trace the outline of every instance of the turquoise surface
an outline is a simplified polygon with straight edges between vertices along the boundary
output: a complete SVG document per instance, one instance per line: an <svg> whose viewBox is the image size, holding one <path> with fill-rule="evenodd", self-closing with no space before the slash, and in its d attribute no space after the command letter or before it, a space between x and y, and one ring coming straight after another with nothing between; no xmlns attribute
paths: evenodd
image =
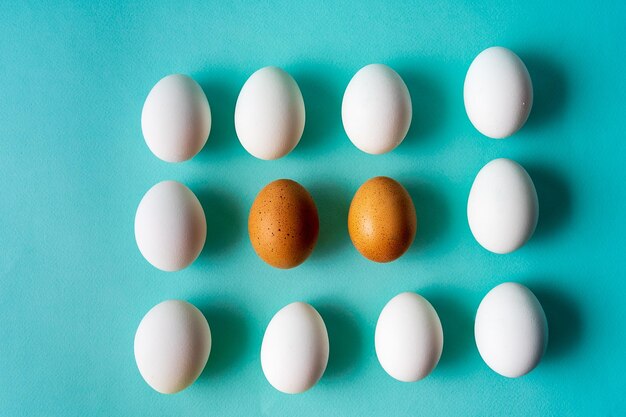
<svg viewBox="0 0 626 417"><path fill-rule="evenodd" d="M34 2L4 3L0 17L0 318L0 416L232 415L363 416L388 415L626 415L626 369L625 190L626 8L623 2L403 2L375 1L343 3L311 1L158 3ZM208 316L215 344L205 371L192 387L171 397L158 394L142 381L133 357L133 337L140 319L153 305L170 297L191 300ZM490 288L509 279L529 285L543 304L550 324L550 344L542 364L528 376L513 380L497 375L482 362L473 341L473 318L479 302ZM466 223L466 200L473 178L484 164L496 157L511 157L527 168L537 187L541 212L537 233L524 248L505 257L489 253L475 242ZM305 100L308 121L300 145L288 156L272 163L255 159L240 146L233 127L234 106L240 88L252 72L265 65L280 65L297 79ZM183 181L198 195L207 214L208 236L204 251L193 265L177 274L158 271L143 259L134 243L134 212L145 191L165 178ZM344 135L340 116L341 95L354 72L372 62L384 62L400 72L414 99L414 119L408 137L398 149L380 157L359 152ZM462 92L465 73L475 54L494 44L515 50L527 65L535 86L535 103L527 125L511 139L496 141L480 136L465 115ZM297 269L282 271L266 266L254 253L247 236L247 212L257 192L268 182L283 177L295 179L311 191L320 212L320 240L311 258ZM264 330L274 312L296 299L312 303L325 318L332 343L328 370L317 386L302 395L289 396L272 389L263 376L258 355ZM207 145L196 158L181 164L168 164L153 157L143 140L139 121L143 102L151 87L165 74L183 72L199 80L212 106L213 128ZM374 328L380 310L393 295L406 290L418 291L433 303L442 320L446 342L440 364L427 379L410 385L393 380L379 367L373 347ZM413 196L420 224L416 241L404 258L380 266L362 258L349 242L346 219L350 199L360 184L375 175L388 175L402 182Z"/></svg>

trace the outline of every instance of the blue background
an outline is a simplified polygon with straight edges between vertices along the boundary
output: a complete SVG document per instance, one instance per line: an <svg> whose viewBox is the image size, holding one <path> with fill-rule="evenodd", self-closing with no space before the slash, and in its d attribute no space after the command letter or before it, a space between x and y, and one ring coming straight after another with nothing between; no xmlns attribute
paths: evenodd
<svg viewBox="0 0 626 417"><path fill-rule="evenodd" d="M166 3L26 2L3 4L0 23L0 416L225 415L363 415L625 415L626 370L625 189L626 8L623 2L405 2L373 1L338 4L318 1ZM153 305L168 298L183 298L202 308L212 328L214 344L208 366L196 384L176 396L163 396L151 390L140 377L133 356L133 337L140 319ZM492 287L509 279L529 285L543 304L550 324L550 343L544 360L533 373L514 381L498 376L483 363L473 341L473 316L482 297ZM485 163L496 157L511 157L526 167L537 187L541 213L536 235L523 249L506 256L491 254L475 243L466 222L466 200L474 176ZM253 158L238 144L233 125L234 104L240 88L251 73L265 65L280 65L297 79L305 100L308 121L300 145L287 157L270 163ZM207 214L208 236L204 250L195 264L178 273L159 272L142 258L134 241L134 214L141 197L152 185L167 178L184 182L198 195ZM535 85L535 103L527 125L509 140L497 141L480 136L465 115L462 93L465 73L475 54L492 45L508 46L525 61ZM247 237L247 213L256 193L268 182L283 177L295 179L311 191L320 212L320 240L310 260L288 272L271 268L256 257ZM408 137L398 149L380 157L359 152L345 136L340 119L341 98L348 81L359 68L377 61L396 68L406 82L413 98L414 118ZM277 309L297 299L312 303L325 318L332 344L328 370L318 385L302 395L287 396L271 388L262 373L258 355L265 326ZM201 83L212 106L213 126L208 143L196 158L181 164L166 164L152 155L143 141L139 120L146 93L161 77L174 72L188 73ZM446 342L439 366L426 380L411 384L397 382L385 374L376 359L372 340L379 311L392 296L409 289L425 295L440 313ZM350 243L345 222L351 197L361 183L375 175L388 175L402 182L413 196L420 224L415 243L403 258L380 266L362 258Z"/></svg>

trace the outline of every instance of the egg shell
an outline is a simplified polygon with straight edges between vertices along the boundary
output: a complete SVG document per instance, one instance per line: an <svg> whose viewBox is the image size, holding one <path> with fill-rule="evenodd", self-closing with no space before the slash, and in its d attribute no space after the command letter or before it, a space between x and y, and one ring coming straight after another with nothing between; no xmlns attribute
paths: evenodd
<svg viewBox="0 0 626 417"><path fill-rule="evenodd" d="M304 262L312 252L316 244L319 232L319 221L317 208L313 199L307 190L295 181L287 179L281 179L272 182L264 187L256 197L250 210L248 225L250 241L257 255L264 261L273 267L285 269L297 266Z"/></svg>
<svg viewBox="0 0 626 417"><path fill-rule="evenodd" d="M544 310L534 294L526 287L518 283L508 282L499 285L494 288L483 298L476 313L475 326L475 337L477 347L482 358L489 367L500 375L512 378L523 376L533 370L539 363L546 349L548 341L548 326Z"/></svg>
<svg viewBox="0 0 626 417"><path fill-rule="evenodd" d="M370 64L360 69L350 81L344 94L342 105L342 117L344 128L348 137L355 146L364 152L371 154L381 154L389 152L397 147L404 139L409 129L412 118L412 103L408 88L400 76L391 68L383 64Z"/></svg>
<svg viewBox="0 0 626 417"><path fill-rule="evenodd" d="M532 236L537 224L539 211L537 193L531 178L522 166L516 162L505 158L499 158L491 161L480 170L474 181L469 194L467 209L468 222L472 233L477 241L486 249L494 253L503 254L513 252L525 244Z"/></svg>
<svg viewBox="0 0 626 417"><path fill-rule="evenodd" d="M414 205L410 195L400 183L388 177L376 177L367 181L358 189L351 202L348 217L348 228L350 237L356 249L367 259L377 262L390 262L400 257L408 250L414 239L417 227L417 219Z"/></svg>
<svg viewBox="0 0 626 417"><path fill-rule="evenodd" d="M210 133L212 120L210 107L207 98L199 84L191 78L182 74L173 74L163 78L151 89L145 101L142 112L141 122L144 138L146 143L155 156L167 162L181 162L192 158L202 149L206 142Z"/></svg>
<svg viewBox="0 0 626 417"><path fill-rule="evenodd" d="M408 382L414 382L422 379L431 373L438 363L442 353L443 345L443 331L439 317L432 305L424 298L416 293L404 292L391 299L382 310L377 323L375 333L375 347L377 356L381 365L388 374L399 381Z"/></svg>
<svg viewBox="0 0 626 417"><path fill-rule="evenodd" d="M249 153L257 158L265 160L272 160L280 158L288 154L297 146L303 133L305 122L305 110L304 101L299 87L294 79L285 71L277 67L269 66L260 69L251 75L242 88L236 103L235 114L235 129L240 142Z"/></svg>
<svg viewBox="0 0 626 417"><path fill-rule="evenodd" d="M178 271L190 265L199 255L204 245L206 238L206 219L201 204L193 192L184 185L175 181L163 181L153 186L143 197L137 209L135 220L135 236L138 247L145 259L157 268L166 271Z"/></svg>
<svg viewBox="0 0 626 417"><path fill-rule="evenodd" d="M294 302L284 307L275 314L268 325L263 338L261 350L261 363L264 374L269 383L279 391L290 394L302 393L315 385L325 372L329 355L329 341L326 327L321 315L310 305L303 302Z"/></svg>
<svg viewBox="0 0 626 417"><path fill-rule="evenodd" d="M466 112L471 122L478 131L488 137L498 139L510 136L519 130L525 123L530 113L533 102L533 90L531 78L526 67L520 58L510 50L502 47L492 47L483 51L474 59L469 68L464 82L464 99Z"/></svg>
<svg viewBox="0 0 626 417"><path fill-rule="evenodd" d="M208 322L200 311L190 303L180 300L167 300L153 307L144 317L139 324L134 341L134 352L137 365L140 372L145 381L155 390L164 394L170 394L178 392L186 388L196 380L204 369L210 355L212 339Z"/></svg>

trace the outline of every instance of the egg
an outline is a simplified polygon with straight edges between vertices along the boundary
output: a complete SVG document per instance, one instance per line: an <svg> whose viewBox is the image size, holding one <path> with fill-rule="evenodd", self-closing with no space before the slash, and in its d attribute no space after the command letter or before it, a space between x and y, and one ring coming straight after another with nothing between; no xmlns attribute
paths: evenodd
<svg viewBox="0 0 626 417"><path fill-rule="evenodd" d="M305 111L304 102L300 89L296 82L288 73L281 69L273 66L269 66L260 69L251 75L242 88L237 100L235 110L235 125L236 133L242 145L249 153L257 158L265 160L275 160L288 154L297 146L303 133L305 122Z"/></svg>
<svg viewBox="0 0 626 417"><path fill-rule="evenodd" d="M498 254L504 254L512 252L524 245L532 236L536 227L538 219L538 200L536 190L532 180L523 167L514 161L504 158L499 158L491 161L482 168L477 175L470 190L467 207L467 213L469 226L474 237L485 249Z"/></svg>
<svg viewBox="0 0 626 417"><path fill-rule="evenodd" d="M143 197L137 209L135 219L135 236L138 247L144 258L155 267L164 271L178 271L190 265L199 255L204 245L206 238L206 219L201 205L195 194L184 185L175 181L163 181L153 186Z"/></svg>
<svg viewBox="0 0 626 417"><path fill-rule="evenodd" d="M285 269L292 268L304 262L312 252L317 242L319 230L319 221L317 208L313 199L307 190L295 181L287 179L279 179L268 184L259 192L251 206L248 223L249 237L254 250L261 259L273 267Z"/></svg>
<svg viewBox="0 0 626 417"><path fill-rule="evenodd" d="M190 386L201 374L209 358L212 342L210 328L204 316L194 305L182 300L167 300L156 305L144 316L139 325L134 340L134 352L137 366L144 380L155 390L164 394L170 394L178 392Z"/></svg>
<svg viewBox="0 0 626 417"><path fill-rule="evenodd" d="M404 139L409 129L412 118L412 102L407 86L399 75L391 68L382 64L370 64L360 69L350 81L345 91L342 104L342 118L345 131L352 143L361 151L371 154L384 154L396 148Z"/></svg>
<svg viewBox="0 0 626 417"><path fill-rule="evenodd" d="M406 252L412 243L416 234L417 224L416 212L410 195L400 183L388 177L376 177L367 181L358 189L351 202L348 217L348 228L350 237L356 249L367 259L377 262L389 262L398 258Z"/></svg>
<svg viewBox="0 0 626 417"><path fill-rule="evenodd" d="M403 382L413 382L423 379L431 373L438 363L442 353L443 345L443 331L439 317L432 305L424 297L412 292L404 292L392 298L385 306L380 314L375 331L375 348L378 359L384 370L392 377Z"/></svg>
<svg viewBox="0 0 626 417"><path fill-rule="evenodd" d="M302 393L313 387L320 379L325 371L329 356L329 340L325 324L319 313L309 304L302 302L294 302L284 307L275 314L268 325L263 338L261 349L261 362L263 373L270 384L279 391L290 394Z"/></svg>
<svg viewBox="0 0 626 417"><path fill-rule="evenodd" d="M475 334L476 344L480 354L487 365L498 374L511 378L523 376L533 370L539 363L546 349L548 341L548 326L544 310L535 295L527 287L511 281L497 286L487 293L481 302L476 314L475 325Z"/></svg>
<svg viewBox="0 0 626 417"><path fill-rule="evenodd" d="M464 99L466 112L471 122L477 130L486 136L496 139L505 138L514 134L524 125L530 113L533 102L533 88L530 76L526 67L520 58L510 50L502 47L492 47L483 51L474 59L469 68L464 82Z"/></svg>
<svg viewBox="0 0 626 417"><path fill-rule="evenodd" d="M142 112L141 123L144 138L146 143L155 156L167 162L179 162L191 159L202 149L206 142L210 133L212 120L210 107L207 98L199 84L190 77L180 74L173 74L163 78L151 89L145 101Z"/></svg>

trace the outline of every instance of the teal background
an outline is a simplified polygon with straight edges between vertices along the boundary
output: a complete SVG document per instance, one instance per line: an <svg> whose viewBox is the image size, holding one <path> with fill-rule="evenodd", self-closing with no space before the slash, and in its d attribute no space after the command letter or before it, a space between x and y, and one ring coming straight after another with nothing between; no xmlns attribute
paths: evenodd
<svg viewBox="0 0 626 417"><path fill-rule="evenodd" d="M233 415L508 415L626 415L626 371L625 188L626 8L623 2L494 1L490 2L323 2L319 1L158 3L4 2L0 22L0 416ZM193 301L207 316L215 340L209 363L197 383L181 393L168 397L152 391L140 376L133 357L133 337L140 319L153 305L170 297ZM550 344L542 364L529 375L512 381L495 374L482 361L473 342L473 318L479 302L490 288L509 279L529 285L544 306L550 324ZM496 157L511 157L526 167L537 187L541 212L537 233L523 249L506 256L493 255L476 244L466 223L466 200L474 176L485 163ZM238 144L233 125L234 106L240 88L251 73L265 65L279 65L291 73L302 88L308 119L300 145L288 157L270 162L254 159ZM134 212L145 191L165 178L183 181L198 195L206 211L209 237L199 260L178 274L158 271L143 259L134 243ZM315 252L301 267L286 271L272 269L255 256L247 237L247 212L257 192L267 183L280 177L294 178L310 190L318 206L322 230ZM462 92L465 73L475 54L492 45L508 46L526 62L535 87L535 103L527 125L509 140L497 141L480 136L465 115ZM359 152L344 135L340 116L341 95L354 72L372 62L384 62L400 72L413 98L414 120L407 138L397 150L380 157ZM262 373L258 355L265 327L276 310L297 299L312 303L324 317L332 343L328 370L317 386L302 395L287 396L271 388ZM146 93L161 77L174 72L188 73L201 83L212 106L213 126L207 146L190 162L169 165L153 156L143 141L139 120ZM372 339L379 311L392 296L411 289L429 298L441 316L446 343L439 366L425 381L402 384L386 375L376 360ZM421 226L410 252L394 263L379 266L362 258L350 244L345 220L351 197L361 183L375 175L388 175L402 182L412 194Z"/></svg>

